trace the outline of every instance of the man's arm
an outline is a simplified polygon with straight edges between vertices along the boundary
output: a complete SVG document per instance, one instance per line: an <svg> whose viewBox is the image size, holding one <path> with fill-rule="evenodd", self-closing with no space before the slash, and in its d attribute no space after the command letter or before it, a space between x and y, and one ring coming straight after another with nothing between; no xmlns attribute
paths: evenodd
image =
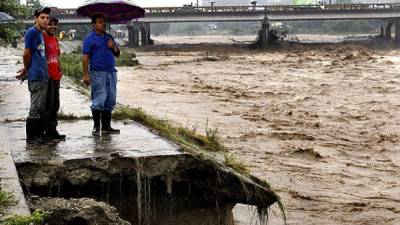
<svg viewBox="0 0 400 225"><path fill-rule="evenodd" d="M120 53L120 49L118 47L112 39L110 39L107 44L108 45L108 49L109 48L112 50L113 54L115 57L119 57Z"/></svg>
<svg viewBox="0 0 400 225"><path fill-rule="evenodd" d="M32 58L32 53L31 49L27 48L25 48L23 54L23 60L24 68L20 69L17 73L17 76L15 78L21 81L21 83L26 79L27 73L30 66L30 65Z"/></svg>
<svg viewBox="0 0 400 225"><path fill-rule="evenodd" d="M29 71L27 70L29 69L32 58L32 50L28 48L25 48L23 54L23 62L25 71Z"/></svg>
<svg viewBox="0 0 400 225"><path fill-rule="evenodd" d="M89 64L89 55L84 54L82 59L83 73L83 81L85 85L90 85L89 68L88 70Z"/></svg>
<svg viewBox="0 0 400 225"><path fill-rule="evenodd" d="M120 55L120 50L116 44L115 47L113 49L113 53L115 57L119 57Z"/></svg>

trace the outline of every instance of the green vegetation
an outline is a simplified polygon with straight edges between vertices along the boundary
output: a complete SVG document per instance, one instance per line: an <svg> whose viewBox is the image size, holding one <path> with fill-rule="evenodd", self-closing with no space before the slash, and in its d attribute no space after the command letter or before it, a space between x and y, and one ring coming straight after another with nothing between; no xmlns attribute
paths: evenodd
<svg viewBox="0 0 400 225"><path fill-rule="evenodd" d="M238 161L235 155L230 153L226 153L224 156L225 161L224 162L225 165L232 168L233 169L238 172L242 174L248 174L250 173L249 170L243 161ZM269 185L268 186L269 188Z"/></svg>
<svg viewBox="0 0 400 225"><path fill-rule="evenodd" d="M57 116L58 120L67 121L85 120L90 120L92 117L88 115L84 116L77 116L71 113L69 113L67 114L62 111L59 111Z"/></svg>
<svg viewBox="0 0 400 225"><path fill-rule="evenodd" d="M65 75L71 78L77 84L81 86L85 86L82 82L83 74L82 59L82 55L77 53L72 53L74 54L65 54L61 55L60 59L62 67L61 69L64 75ZM133 66L138 65L138 62L134 53L130 53L123 51L122 51L120 56L116 61L116 65L119 66Z"/></svg>
<svg viewBox="0 0 400 225"><path fill-rule="evenodd" d="M41 225L45 224L45 221L49 214L41 210L35 210L37 211L33 212L31 216L25 216L15 215L5 220L4 225Z"/></svg>
<svg viewBox="0 0 400 225"><path fill-rule="evenodd" d="M2 190L0 186L0 216L3 215L4 210L5 208L14 204L15 204L15 201L12 195Z"/></svg>
<svg viewBox="0 0 400 225"><path fill-rule="evenodd" d="M81 86L85 86L82 82L83 74L82 59L82 55L76 54L62 54L60 58L62 70L63 74L69 77L77 84Z"/></svg>
<svg viewBox="0 0 400 225"><path fill-rule="evenodd" d="M18 37L19 33L19 31L23 29L23 25L12 22L10 23L0 24L0 44L3 44L2 45L11 43L15 37ZM28 9L24 6L20 5L14 0L4 0L0 1L0 12L4 12L14 17L18 15L27 15L28 11Z"/></svg>
<svg viewBox="0 0 400 225"><path fill-rule="evenodd" d="M139 63L137 59L136 60L136 56L133 52L121 51L121 53L119 57L117 58L116 62L116 66L120 67L123 66L135 66L139 65Z"/></svg>
<svg viewBox="0 0 400 225"><path fill-rule="evenodd" d="M160 135L165 137L179 145L185 150L189 152L193 152L197 150L201 150L203 149L214 152L225 152L226 148L220 143L217 137L217 130L208 129L207 136L203 136L198 134L194 131L172 125L169 121L157 118L154 116L146 114L141 108L134 109L124 106L119 106L113 113L113 118L121 120L130 119L140 123L152 130Z"/></svg>
<svg viewBox="0 0 400 225"><path fill-rule="evenodd" d="M47 217L48 213L44 212L40 210L36 210L36 211L31 214L33 215L28 216L14 215L6 219L2 224L3 225L42 225ZM8 207L14 205L15 205L15 201L14 197L10 194L6 192L3 191L0 186L0 217L4 215L4 210Z"/></svg>

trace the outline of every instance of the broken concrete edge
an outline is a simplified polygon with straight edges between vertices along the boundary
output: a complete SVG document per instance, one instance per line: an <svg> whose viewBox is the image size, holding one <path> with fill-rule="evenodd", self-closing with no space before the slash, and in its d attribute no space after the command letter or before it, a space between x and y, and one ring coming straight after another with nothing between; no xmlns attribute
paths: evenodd
<svg viewBox="0 0 400 225"><path fill-rule="evenodd" d="M283 221L285 225L287 224L287 217L285 208L283 203L279 195L273 190L271 186L266 180L262 180L259 178L249 173L247 174L243 174L238 172L232 168L225 165L219 162L215 159L208 155L203 152L204 153L194 152L189 150L191 149L189 149L184 150L193 157L197 158L199 160L203 161L207 161L212 164L217 168L223 169L227 172L239 177L241 179L245 181L249 181L254 184L263 189L267 189L269 194L271 194L275 199L281 213ZM258 207L257 205L257 211L259 215L260 219L262 219L263 215L264 214L268 213L267 209L270 207L264 208L266 207Z"/></svg>
<svg viewBox="0 0 400 225"><path fill-rule="evenodd" d="M131 173L131 176L138 176L134 173L139 173L141 177L151 180L154 177L169 177L176 182L180 182L189 179L192 184L201 187L205 187L204 191L211 191L211 193L218 189L218 196L226 196L222 199L229 199L228 202L240 203L257 206L259 215L263 215L267 220L270 206L277 202L279 206L283 206L282 205L279 198L274 191L257 179L252 179L239 174L230 168L207 157L201 155L196 157L188 153L182 155L150 156L133 158L128 156L124 156L122 154L113 154L108 157L102 157L84 158L68 160L43 161L29 161L17 163L17 167L20 172L22 182L27 189L34 193L35 187L52 187L58 190L56 183L61 182L63 185L69 183L83 187L93 179L105 182L109 182L107 177L119 177L123 174ZM281 207L283 219L286 219L284 211ZM201 174L194 175L197 171L202 171ZM55 182L54 179L62 179ZM204 184L211 184L211 186L203 185Z"/></svg>
<svg viewBox="0 0 400 225"><path fill-rule="evenodd" d="M0 222L1 222L16 215L25 216L30 216L30 211L25 198L19 179L18 173L15 166L11 153L11 148L7 138L0 138L0 160L1 164L0 175L0 184L1 190L5 193L9 194L14 204L9 204L4 210L4 214L0 216ZM0 137L7 137L6 134L0 124Z"/></svg>

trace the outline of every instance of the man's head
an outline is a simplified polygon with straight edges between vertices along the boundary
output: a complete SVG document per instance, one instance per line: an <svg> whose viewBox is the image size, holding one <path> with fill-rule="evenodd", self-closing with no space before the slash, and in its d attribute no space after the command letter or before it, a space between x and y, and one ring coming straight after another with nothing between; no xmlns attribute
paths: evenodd
<svg viewBox="0 0 400 225"><path fill-rule="evenodd" d="M92 18L92 24L94 29L98 32L105 32L105 19L103 15L99 14L98 15L94 15Z"/></svg>
<svg viewBox="0 0 400 225"><path fill-rule="evenodd" d="M48 25L46 30L49 35L54 35L56 32L58 25L58 19L54 17L50 17Z"/></svg>
<svg viewBox="0 0 400 225"><path fill-rule="evenodd" d="M42 8L35 10L34 15L36 27L37 25L39 29L43 30L47 28L49 20L49 15L51 11L51 9L47 7L43 7L45 8Z"/></svg>

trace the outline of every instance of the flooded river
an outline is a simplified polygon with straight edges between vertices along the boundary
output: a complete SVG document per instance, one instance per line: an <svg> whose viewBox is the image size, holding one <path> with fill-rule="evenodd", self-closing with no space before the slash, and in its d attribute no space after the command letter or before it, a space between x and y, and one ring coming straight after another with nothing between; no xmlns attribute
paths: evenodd
<svg viewBox="0 0 400 225"><path fill-rule="evenodd" d="M182 126L204 133L206 126L218 129L221 139L227 147L249 166L253 174L268 181L281 196L287 210L288 224L392 224L400 224L400 137L398 133L400 126L399 102L400 88L400 51L384 47L369 48L365 45L351 44L332 44L290 45L274 50L262 51L224 45L193 44L193 37L155 38L161 43L187 43L187 45L154 47L137 51L137 56L141 65L133 69L119 68L118 102L136 107L142 107L145 111L170 120ZM201 42L206 42L208 37L200 37ZM227 42L225 38L220 38L222 43ZM325 42L329 42L329 37L324 37ZM334 41L343 37L332 37Z"/></svg>

